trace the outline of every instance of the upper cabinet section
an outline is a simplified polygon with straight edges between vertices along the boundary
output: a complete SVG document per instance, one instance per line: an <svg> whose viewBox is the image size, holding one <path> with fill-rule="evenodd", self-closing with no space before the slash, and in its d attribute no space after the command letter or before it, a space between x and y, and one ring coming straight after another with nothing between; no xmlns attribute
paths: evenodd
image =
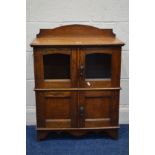
<svg viewBox="0 0 155 155"><path fill-rule="evenodd" d="M123 42L116 38L115 34L113 33L112 29L100 29L95 27L84 25L66 25L68 26L63 26L52 29L41 29L39 34L38 34L36 38L31 44L32 47L39 46L55 46L60 45L65 46L69 45L73 46L92 45L100 45L107 46L111 45L116 46L123 46L124 44Z"/></svg>

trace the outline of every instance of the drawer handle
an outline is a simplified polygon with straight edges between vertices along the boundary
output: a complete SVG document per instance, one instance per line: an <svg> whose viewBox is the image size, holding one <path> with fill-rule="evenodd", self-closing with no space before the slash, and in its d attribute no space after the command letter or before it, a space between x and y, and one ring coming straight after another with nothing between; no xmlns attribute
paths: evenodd
<svg viewBox="0 0 155 155"><path fill-rule="evenodd" d="M84 115L84 106L80 106L80 116L83 117Z"/></svg>

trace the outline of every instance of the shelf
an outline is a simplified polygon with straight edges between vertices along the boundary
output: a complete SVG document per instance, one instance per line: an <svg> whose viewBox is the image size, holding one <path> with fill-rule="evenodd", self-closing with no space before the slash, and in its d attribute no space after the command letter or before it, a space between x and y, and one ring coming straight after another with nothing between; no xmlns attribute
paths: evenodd
<svg viewBox="0 0 155 155"><path fill-rule="evenodd" d="M36 130L54 130L52 131L60 130L58 131L63 130L61 131L67 130L71 130L69 131L74 130L72 131L77 130L95 130L93 129L97 130L110 129L117 129L121 127L118 126L106 126L108 127L104 127L90 128L36 128Z"/></svg>
<svg viewBox="0 0 155 155"><path fill-rule="evenodd" d="M113 87L109 88L51 88L47 89L43 88L35 88L34 91L95 91L93 90L97 91L101 91L104 90L102 91L107 90L119 90L122 88L118 87Z"/></svg>

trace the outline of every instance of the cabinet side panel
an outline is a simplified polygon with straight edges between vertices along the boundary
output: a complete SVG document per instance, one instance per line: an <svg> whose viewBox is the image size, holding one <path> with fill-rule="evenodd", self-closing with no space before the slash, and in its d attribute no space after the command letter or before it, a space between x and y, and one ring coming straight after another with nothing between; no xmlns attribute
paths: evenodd
<svg viewBox="0 0 155 155"><path fill-rule="evenodd" d="M117 47L113 49L112 56L112 87L120 87L120 79L121 65L121 47Z"/></svg>
<svg viewBox="0 0 155 155"><path fill-rule="evenodd" d="M119 123L119 98L120 92L118 91L113 91L112 94L112 98L111 113L111 124L114 125L118 125Z"/></svg>
<svg viewBox="0 0 155 155"><path fill-rule="evenodd" d="M35 84L35 88L38 88L41 82L42 76L43 75L42 70L42 64L41 66L42 60L41 52L40 48L36 48L38 47L34 48L34 53L33 51L34 59L34 70Z"/></svg>
<svg viewBox="0 0 155 155"><path fill-rule="evenodd" d="M112 54L112 87L120 87L120 81L121 65L121 47L117 47L115 48L114 49L114 50ZM120 92L119 90L117 91L113 91L112 94L112 100L111 119L112 117L111 121L112 125L118 125L119 121L119 100Z"/></svg>

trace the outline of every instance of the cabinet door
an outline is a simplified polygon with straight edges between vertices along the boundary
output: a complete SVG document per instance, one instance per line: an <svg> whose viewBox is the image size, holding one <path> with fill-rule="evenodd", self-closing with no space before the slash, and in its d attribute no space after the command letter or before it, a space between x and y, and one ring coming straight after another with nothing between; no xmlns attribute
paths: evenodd
<svg viewBox="0 0 155 155"><path fill-rule="evenodd" d="M52 128L67 128L76 127L76 93L72 91L66 90L72 87L76 87L76 53L74 49L66 48L39 48L34 52L35 72L35 80L37 108L37 126L39 127Z"/></svg>
<svg viewBox="0 0 155 155"><path fill-rule="evenodd" d="M115 48L106 47L102 48L98 47L100 48L84 48L80 50L79 57L79 87L83 87L89 89L88 91L80 91L79 94L79 126L82 127L103 127L107 126L116 125L118 124L118 115L119 95L118 91L114 90L113 91L109 90L99 90L99 88L106 88L119 87L120 63L120 55L119 49ZM118 52L119 54L114 54ZM113 72L114 68L116 70Z"/></svg>
<svg viewBox="0 0 155 155"><path fill-rule="evenodd" d="M75 127L77 126L76 119L76 98L76 93L71 92L67 91L38 91L36 92L37 108L37 127L46 128L55 128L59 129L64 128L70 128Z"/></svg>
<svg viewBox="0 0 155 155"><path fill-rule="evenodd" d="M72 52L74 51L74 49L68 48L36 48L34 53L35 71L36 87L39 88L66 88L75 87L76 85L76 52Z"/></svg>

